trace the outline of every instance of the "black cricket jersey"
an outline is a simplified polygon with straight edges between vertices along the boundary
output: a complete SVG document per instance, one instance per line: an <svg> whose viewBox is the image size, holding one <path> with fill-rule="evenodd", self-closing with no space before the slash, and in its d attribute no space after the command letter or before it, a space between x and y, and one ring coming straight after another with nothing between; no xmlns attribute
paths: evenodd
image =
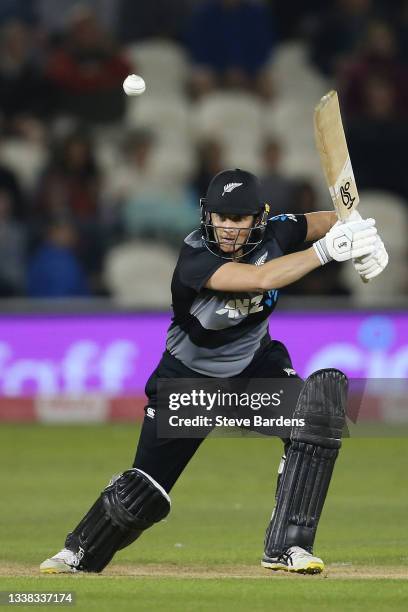
<svg viewBox="0 0 408 612"><path fill-rule="evenodd" d="M278 291L273 289L266 292L242 292L238 293L215 291L205 288L205 284L215 271L228 261L210 252L203 242L200 231L195 230L185 238L172 279L172 305L174 314L167 335L167 350L186 366L197 373L212 377L229 377L237 375L249 365L257 352L270 341L268 329L268 318L274 309L278 299ZM262 242L249 254L239 261L245 263L260 265L293 251L305 241L307 230L307 221L304 215L283 214L269 219Z"/></svg>

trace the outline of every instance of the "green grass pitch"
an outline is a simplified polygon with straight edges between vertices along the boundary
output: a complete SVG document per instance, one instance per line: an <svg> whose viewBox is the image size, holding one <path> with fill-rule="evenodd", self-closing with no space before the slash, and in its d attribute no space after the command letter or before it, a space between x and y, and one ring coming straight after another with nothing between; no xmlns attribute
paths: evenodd
<svg viewBox="0 0 408 612"><path fill-rule="evenodd" d="M129 467L132 463L139 430L138 425L64 426L0 425L1 514L0 519L0 591L75 591L77 601L74 610L101 610L230 611L312 611L408 610L408 479L407 437L353 438L344 441L317 536L315 552L325 560L328 572L321 576L296 576L269 572L259 566L265 528L273 505L276 470L281 450L280 441L263 438L215 438L206 440L172 492L173 509L168 518L147 533L131 547L120 552L102 575L42 576L37 572L39 563L62 547L65 534L75 525L113 474ZM19 606L28 610L37 606Z"/></svg>

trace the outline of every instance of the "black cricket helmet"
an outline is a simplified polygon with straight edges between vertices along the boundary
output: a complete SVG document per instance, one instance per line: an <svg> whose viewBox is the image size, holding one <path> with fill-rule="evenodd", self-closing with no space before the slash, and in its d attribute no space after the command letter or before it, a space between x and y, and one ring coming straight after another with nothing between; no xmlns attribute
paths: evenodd
<svg viewBox="0 0 408 612"><path fill-rule="evenodd" d="M239 169L221 171L211 180L206 196L200 200L201 212L201 222L200 227L203 240L206 246L211 252L224 259L235 260L240 259L255 249L262 242L270 209L268 204L261 202L259 181L256 176L249 172ZM232 254L224 253L220 247L216 232L217 226L211 222L211 213L217 213L224 216L230 217L245 215L254 215L253 225L247 230L238 230L232 227L237 233L233 244L234 248ZM242 231L249 232L243 244L239 240Z"/></svg>

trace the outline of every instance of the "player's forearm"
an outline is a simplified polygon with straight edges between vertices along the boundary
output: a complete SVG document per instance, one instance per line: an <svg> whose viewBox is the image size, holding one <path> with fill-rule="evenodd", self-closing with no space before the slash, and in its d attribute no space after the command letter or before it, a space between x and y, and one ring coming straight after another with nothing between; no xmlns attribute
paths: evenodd
<svg viewBox="0 0 408 612"><path fill-rule="evenodd" d="M307 233L306 242L318 240L324 236L338 220L335 211L320 211L318 212L306 213L307 227Z"/></svg>
<svg viewBox="0 0 408 612"><path fill-rule="evenodd" d="M232 262L226 263L215 272L206 283L206 288L217 291L244 292L267 291L271 289L279 289L296 281L321 265L317 255L312 247L307 250L279 257L261 266Z"/></svg>
<svg viewBox="0 0 408 612"><path fill-rule="evenodd" d="M259 288L265 291L272 289L278 289L286 286L298 280L321 265L317 256L313 248L307 250L280 257L269 262L260 267L258 272L260 285Z"/></svg>

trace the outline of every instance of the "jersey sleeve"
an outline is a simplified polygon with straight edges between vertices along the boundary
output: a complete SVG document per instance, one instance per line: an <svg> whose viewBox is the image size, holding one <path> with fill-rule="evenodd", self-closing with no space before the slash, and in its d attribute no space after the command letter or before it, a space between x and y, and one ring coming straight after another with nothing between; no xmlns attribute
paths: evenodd
<svg viewBox="0 0 408 612"><path fill-rule="evenodd" d="M227 261L213 254L204 248L196 249L186 247L182 252L178 264L178 268L179 278L182 284L193 289L198 292L202 289L214 272L227 262Z"/></svg>
<svg viewBox="0 0 408 612"><path fill-rule="evenodd" d="M305 242L307 233L307 220L304 214L295 215L293 214L282 214L269 219L268 224L268 230L273 233L283 252L286 253L291 251Z"/></svg>

